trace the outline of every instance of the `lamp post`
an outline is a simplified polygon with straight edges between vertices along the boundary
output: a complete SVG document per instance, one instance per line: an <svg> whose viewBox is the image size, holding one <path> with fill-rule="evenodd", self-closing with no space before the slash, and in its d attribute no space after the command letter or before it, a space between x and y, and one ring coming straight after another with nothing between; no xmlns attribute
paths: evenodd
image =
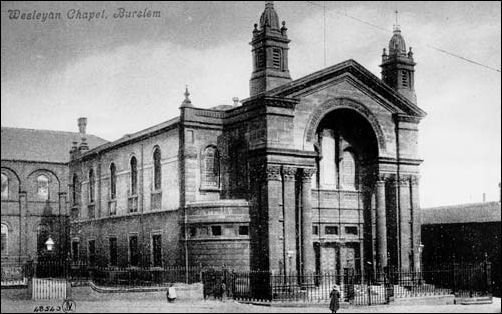
<svg viewBox="0 0 502 314"><path fill-rule="evenodd" d="M54 248L54 244L55 244L51 237L49 236L48 240L45 243L46 247L48 252L52 252Z"/></svg>

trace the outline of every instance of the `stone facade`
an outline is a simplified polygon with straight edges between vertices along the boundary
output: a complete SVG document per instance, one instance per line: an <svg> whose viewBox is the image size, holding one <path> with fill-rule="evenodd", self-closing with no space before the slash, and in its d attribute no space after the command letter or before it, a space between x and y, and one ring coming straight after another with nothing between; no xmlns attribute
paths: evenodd
<svg viewBox="0 0 502 314"><path fill-rule="evenodd" d="M359 272L380 271L387 265L410 271L419 267L420 223L418 194L419 160L417 148L418 124L425 114L411 99L399 92L402 86L382 81L356 62L349 60L293 81L289 77L287 65L287 42L285 23L281 29L273 5L269 2L253 32L252 49L255 66L250 85L250 97L238 105L202 109L192 104L187 90L177 118L89 151L73 151L69 177L83 178L72 187L72 239L77 257L92 249L92 256L102 254L103 258L92 259L109 265L107 242L90 239L114 231L117 235L118 252L127 252L129 258L120 257L119 265L131 265L131 248L141 253L144 264L154 266L160 262L152 256L162 256L161 265L181 265L230 266L237 269L266 270L285 272L341 271L345 268L352 268ZM89 175L91 168L96 174L94 185L96 201L90 202ZM155 147L161 152L158 188L152 189L156 184ZM116 196L111 198L111 162L115 165ZM156 249L150 234L156 230L162 236L161 247ZM264 46L283 50L280 54L256 52ZM394 69L386 63L386 76ZM130 233L138 234L131 245ZM133 155L138 166L131 166Z"/></svg>
<svg viewBox="0 0 502 314"><path fill-rule="evenodd" d="M67 199L68 183L68 146L75 140L81 138L81 134L77 133L26 129L2 128L2 157L1 164L2 186L1 211L2 239L2 250L1 257L2 265L22 264L29 259L35 259L48 255L66 255L68 247L68 236L69 232ZM90 143L93 147L106 141L89 135ZM45 243L50 238L55 242L54 251L48 252Z"/></svg>

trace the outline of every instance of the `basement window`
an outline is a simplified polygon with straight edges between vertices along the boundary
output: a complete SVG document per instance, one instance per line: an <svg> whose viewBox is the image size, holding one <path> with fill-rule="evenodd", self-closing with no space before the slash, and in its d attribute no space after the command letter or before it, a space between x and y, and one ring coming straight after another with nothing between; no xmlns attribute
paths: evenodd
<svg viewBox="0 0 502 314"><path fill-rule="evenodd" d="M211 231L213 236L221 236L222 234L222 230L221 226L211 226Z"/></svg>
<svg viewBox="0 0 502 314"><path fill-rule="evenodd" d="M336 226L326 226L325 229L325 234L328 235L338 235L338 227Z"/></svg>
<svg viewBox="0 0 502 314"><path fill-rule="evenodd" d="M247 235L249 234L249 230L248 226L239 226L239 235Z"/></svg>
<svg viewBox="0 0 502 314"><path fill-rule="evenodd" d="M345 227L345 233L351 235L357 235L358 233L358 228L354 226L349 226Z"/></svg>

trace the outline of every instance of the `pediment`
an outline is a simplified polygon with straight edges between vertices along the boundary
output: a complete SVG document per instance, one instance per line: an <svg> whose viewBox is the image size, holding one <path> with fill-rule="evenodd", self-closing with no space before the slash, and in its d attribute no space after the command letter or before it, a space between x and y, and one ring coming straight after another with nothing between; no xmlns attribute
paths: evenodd
<svg viewBox="0 0 502 314"><path fill-rule="evenodd" d="M301 96L334 84L338 84L343 81L348 83L372 97L380 99L379 103L386 107L386 109L392 112L420 118L424 117L426 113L416 105L390 87L357 62L353 60L349 60L316 72L273 89L262 94L261 96L268 96L286 98L301 98Z"/></svg>

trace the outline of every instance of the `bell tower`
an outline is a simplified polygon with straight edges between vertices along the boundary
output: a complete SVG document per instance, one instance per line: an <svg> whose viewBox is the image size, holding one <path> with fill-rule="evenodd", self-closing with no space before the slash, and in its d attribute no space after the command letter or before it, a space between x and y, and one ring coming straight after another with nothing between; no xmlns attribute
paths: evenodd
<svg viewBox="0 0 502 314"><path fill-rule="evenodd" d="M406 52L406 45L399 26L397 23L397 10L396 12L396 24L394 27L393 35L389 43L389 48L388 55L385 48L383 49L381 69L382 67L382 80L388 85L400 93L412 102L416 104L416 96L414 88L414 67L416 64L413 59L413 54L411 46L408 52Z"/></svg>
<svg viewBox="0 0 502 314"><path fill-rule="evenodd" d="M273 5L273 1L266 1L265 9L260 18L260 25L254 23L253 37L250 43L252 47L253 69L252 75L250 81L250 96L254 96L258 94L289 82L291 81L288 65L288 44L290 41L287 37L287 29L283 20L282 27L279 27L279 19Z"/></svg>

